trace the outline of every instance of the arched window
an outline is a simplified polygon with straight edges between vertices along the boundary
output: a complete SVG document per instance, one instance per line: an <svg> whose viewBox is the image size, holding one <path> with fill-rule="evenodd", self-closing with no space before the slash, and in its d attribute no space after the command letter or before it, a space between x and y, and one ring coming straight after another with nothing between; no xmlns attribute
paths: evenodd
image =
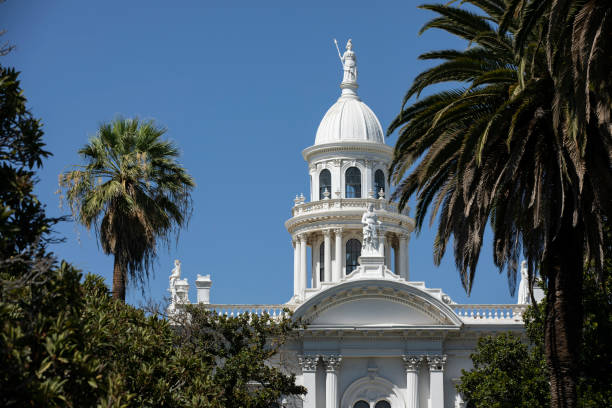
<svg viewBox="0 0 612 408"><path fill-rule="evenodd" d="M370 408L370 404L365 401L361 400L357 402L353 405L353 408Z"/></svg>
<svg viewBox="0 0 612 408"><path fill-rule="evenodd" d="M331 197L331 174L329 170L325 169L320 172L319 177L319 200L323 200L325 198L324 193L325 191L329 192Z"/></svg>
<svg viewBox="0 0 612 408"><path fill-rule="evenodd" d="M356 167L349 167L344 174L344 180L346 187L344 196L347 198L361 198L361 171Z"/></svg>
<svg viewBox="0 0 612 408"><path fill-rule="evenodd" d="M384 400L380 400L382 401L378 401L375 405L375 408L391 408L391 406L389 402Z"/></svg>
<svg viewBox="0 0 612 408"><path fill-rule="evenodd" d="M374 189L375 197L380 198L379 193L381 189L385 192L385 178L384 173L382 170L378 169L375 173L374 180Z"/></svg>
<svg viewBox="0 0 612 408"><path fill-rule="evenodd" d="M351 239L346 242L346 273L347 275L357 268L358 264L358 259L361 254L361 244L359 240L355 239Z"/></svg>
<svg viewBox="0 0 612 408"><path fill-rule="evenodd" d="M319 278L319 282L323 282L324 280L324 262L325 256L324 252L325 248L324 246L324 242L320 244L319 251L319 273L320 277Z"/></svg>

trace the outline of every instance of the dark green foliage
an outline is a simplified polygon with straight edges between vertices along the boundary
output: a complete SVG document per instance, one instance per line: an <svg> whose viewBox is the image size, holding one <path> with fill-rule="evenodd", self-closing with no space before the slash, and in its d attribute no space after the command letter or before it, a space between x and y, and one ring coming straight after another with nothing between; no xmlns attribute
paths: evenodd
<svg viewBox="0 0 612 408"><path fill-rule="evenodd" d="M535 348L531 349L516 336L511 334L503 334L496 337L489 336L481 338L478 343L477 350L472 356L474 369L469 372L464 371L458 389L469 402L467 407L480 408L539 408L548 406L549 400L548 373L545 366L545 361L541 350Z"/></svg>
<svg viewBox="0 0 612 408"><path fill-rule="evenodd" d="M128 281L142 284L149 275L159 242L168 242L172 234L185 225L191 214L191 191L195 185L193 179L178 162L179 151L174 143L161 139L166 131L152 122L118 118L108 124L101 124L97 134L78 152L85 163L60 176L60 187L66 194L65 198L76 221L90 230L94 229L104 253L114 255L113 294L118 299L125 300L125 288Z"/></svg>
<svg viewBox="0 0 612 408"><path fill-rule="evenodd" d="M7 261L11 260L14 264L20 262L24 256L31 260L33 255L41 255L44 244L49 238L50 227L59 220L46 217L44 207L33 193L34 185L37 181L33 169L42 165L42 160L51 154L44 150L42 139L43 132L39 120L34 118L26 107L26 100L22 93L17 72L13 68L0 67L0 258ZM11 267L6 262L2 268L4 273L11 273Z"/></svg>
<svg viewBox="0 0 612 408"><path fill-rule="evenodd" d="M239 407L267 407L281 396L302 393L304 389L295 385L294 378L266 365L263 361L274 355L293 327L288 319L277 322L265 317L227 319L196 307L190 309L194 317L175 327L157 313L148 313L113 299L100 277L89 275L83 280L80 272L65 262L58 264L47 251L52 225L58 220L46 218L44 208L32 193L36 179L33 168L40 166L49 153L43 150L41 124L27 111L15 71L2 68L0 82L0 159L1 163L0 224L0 407L202 407L206 408ZM258 382L262 387L248 388L252 381ZM157 145L168 150L170 144ZM182 195L181 190L169 194Z"/></svg>
<svg viewBox="0 0 612 408"><path fill-rule="evenodd" d="M209 312L203 306L193 305L187 308L190 322L182 327L182 349L198 354L202 359L215 366L214 383L221 388L221 395L219 399L225 407L254 407L268 408L271 402L279 400L283 395L305 394L305 388L295 385L295 377L284 373L266 363L279 356L280 348L295 327L290 318L286 317L280 321L276 321L266 314L259 316L244 314L238 317L230 318Z"/></svg>
<svg viewBox="0 0 612 408"><path fill-rule="evenodd" d="M469 293L473 284L487 224L493 229L493 259L500 271L507 273L511 294L515 288L517 266L521 256L527 260L530 278L537 264L549 292L544 330L545 348L551 383L551 404L555 407L575 407L578 366L575 350L579 347L582 322L582 272L584 259L592 259L594 268L603 276L604 229L612 215L612 160L610 74L610 54L602 51L609 49L612 6L610 1L530 0L468 0L420 6L437 14L421 30L440 29L466 40L468 49L435 51L420 55L421 59L442 61L418 75L406 93L401 111L389 127L388 133L399 131L389 177L399 186L394 194L402 207L416 194L416 225L420 229L430 209L431 221L439 220L434 245L434 262L440 262L452 237L455 262L465 289ZM520 3L551 9L527 29L523 14L509 11L510 2L514 7ZM429 88L445 83L455 88L436 92L409 105L408 100ZM570 33L572 29L582 38L576 50L559 33ZM570 3L583 8L584 13L564 12ZM568 74L573 62L581 80ZM599 79L584 80L586 71L599 75ZM574 27L564 17L575 16ZM589 115L579 113L591 105ZM595 33L608 34L604 40ZM595 39L593 43L583 42L587 38Z"/></svg>
<svg viewBox="0 0 612 408"><path fill-rule="evenodd" d="M497 337L488 336L480 339L476 351L472 356L474 367L471 371L464 371L458 389L469 402L468 407L478 408L501 407L522 407L545 408L550 406L550 389L544 349L544 322L546 306L545 299L535 307L530 306L524 316L528 344L522 339L512 334L503 334ZM585 277L584 289L585 295L583 302L585 317L582 333L580 349L576 351L579 357L578 381L577 386L578 395L577 406L581 408L600 408L612 406L612 351L610 347L612 343L612 279L602 282L598 281L595 274L589 272ZM612 258L607 258L608 265Z"/></svg>

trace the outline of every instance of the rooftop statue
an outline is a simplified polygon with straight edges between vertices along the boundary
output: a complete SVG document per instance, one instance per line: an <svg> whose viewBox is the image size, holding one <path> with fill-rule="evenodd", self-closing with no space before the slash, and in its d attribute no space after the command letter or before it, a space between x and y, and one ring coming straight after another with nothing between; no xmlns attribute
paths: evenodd
<svg viewBox="0 0 612 408"><path fill-rule="evenodd" d="M175 304L178 299L176 287L176 282L180 279L181 271L181 263L177 258L174 262L174 267L171 272L171 274L169 278L170 282L171 304Z"/></svg>
<svg viewBox="0 0 612 408"><path fill-rule="evenodd" d="M526 261L521 261L521 271L520 269L521 276L521 280L519 284L518 299L518 304L530 304L531 302L530 298L529 281L527 263Z"/></svg>
<svg viewBox="0 0 612 408"><path fill-rule="evenodd" d="M352 41L353 40L349 39L346 46L346 51L341 56L339 50L337 41L334 39L335 44L343 67L344 74L342 83L349 83L356 84L357 80L357 69L356 56L353 50Z"/></svg>
<svg viewBox="0 0 612 408"><path fill-rule="evenodd" d="M375 214L373 204L369 204L366 212L362 215L363 233L363 253L366 255L380 255L379 226L381 224L376 213Z"/></svg>

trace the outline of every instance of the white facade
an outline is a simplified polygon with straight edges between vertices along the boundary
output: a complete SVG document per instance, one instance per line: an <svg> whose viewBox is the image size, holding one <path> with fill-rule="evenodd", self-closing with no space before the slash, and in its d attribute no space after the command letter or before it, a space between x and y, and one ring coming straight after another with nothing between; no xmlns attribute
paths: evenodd
<svg viewBox="0 0 612 408"><path fill-rule="evenodd" d="M292 238L294 258L294 293L285 305L209 305L211 282L208 276L197 278L198 301L219 312L233 315L245 312L279 314L286 307L305 325L286 347L276 363L297 375L298 382L308 388L308 394L303 398L286 401L286 406L309 408L450 408L463 406L463 401L454 389L462 370L471 368L470 358L479 337L496 332L523 331L522 314L526 305L457 305L439 289L426 288L425 283L410 281L408 244L415 224L407 209L399 213L396 203L388 201L387 169L394 150L385 144L381 126L373 111L358 98L356 57L349 42L342 58L344 73L340 98L326 113L317 131L314 145L305 149L302 154L308 165L311 184L310 200L296 196L291 218L284 224ZM363 240L362 216L371 204L378 221L380 244L376 253L359 256Z"/></svg>

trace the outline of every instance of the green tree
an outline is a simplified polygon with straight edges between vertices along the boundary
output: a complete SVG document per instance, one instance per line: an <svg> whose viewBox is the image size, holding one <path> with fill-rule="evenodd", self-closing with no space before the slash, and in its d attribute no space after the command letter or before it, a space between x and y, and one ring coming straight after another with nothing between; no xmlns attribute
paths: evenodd
<svg viewBox="0 0 612 408"><path fill-rule="evenodd" d="M0 178L2 185L0 192L0 257L6 261L13 260L16 274L20 268L15 264L25 260L31 260L34 255L43 256L44 245L51 237L49 233L51 228L59 219L45 216L44 207L33 193L34 186L37 181L34 170L42 165L42 160L50 155L44 148L42 127L40 121L34 117L26 107L26 100L21 89L18 74L13 68L0 67ZM9 273L12 267L5 263L4 272Z"/></svg>
<svg viewBox="0 0 612 408"><path fill-rule="evenodd" d="M522 0L510 2L504 19L499 30L504 32L507 22L514 16L518 16L520 27L516 35L515 49L520 55L525 45L525 36L534 30L541 31L542 45L545 49L549 72L555 83L555 104L553 108L555 112L557 134L574 138L581 144L586 144L586 138L595 137L612 138L611 116L612 108L612 22L612 2L605 0Z"/></svg>
<svg viewBox="0 0 612 408"><path fill-rule="evenodd" d="M480 339L475 353L471 355L474 366L470 371L463 370L460 384L458 388L468 402L468 407L478 408L501 407L523 407L546 408L550 406L550 387L544 349L544 325L546 306L546 298L536 306L530 306L524 315L524 319L528 343L522 338L510 333L495 337L489 336ZM579 360L577 388L577 406L583 408L596 408L612 406L612 373L610 369L612 362L612 352L609 346L612 336L612 278L608 277L606 282L600 282L594 273L585 274L583 306L585 318L580 347L576 352Z"/></svg>
<svg viewBox="0 0 612 408"><path fill-rule="evenodd" d="M112 298L101 277L90 275L84 279L80 272L65 262L57 263L46 247L52 239L51 228L57 219L47 218L43 206L33 193L35 170L50 153L44 150L42 125L28 112L15 70L0 68L0 156L3 177L0 193L0 359L0 407L197 407L208 408L237 407L267 407L281 396L304 393L304 389L295 385L295 378L267 365L265 360L275 354L294 327L288 318L276 322L268 316L231 318L221 317L197 307L191 311L193 318L173 323L155 313L149 313ZM259 385L252 390L248 387L255 382Z"/></svg>
<svg viewBox="0 0 612 408"><path fill-rule="evenodd" d="M288 314L277 320L265 313L259 316L246 313L236 317L220 316L213 312L207 310L201 305L189 305L186 310L185 319L181 321L181 347L189 354L195 354L215 367L213 381L216 386L220 387L221 394L218 400L225 407L269 408L271 404L280 400L282 396L291 396L305 394L306 388L295 385L295 376L286 373L280 353L282 346L293 333L296 326ZM281 367L275 367L269 364L274 358Z"/></svg>
<svg viewBox="0 0 612 408"><path fill-rule="evenodd" d="M463 395L469 408L543 408L549 406L549 398L548 373L545 366L542 350L537 348L530 348L519 337L509 333L496 336L488 336L479 339L476 351L471 357L475 368L469 371L463 371L460 384L457 388Z"/></svg>
<svg viewBox="0 0 612 408"><path fill-rule="evenodd" d="M65 199L69 203L74 219L89 230L94 229L104 252L114 256L113 282L113 296L124 301L127 281L143 283L149 274L159 241L167 243L172 233L177 232L187 221L191 213L191 201L190 194L195 184L190 175L177 163L178 149L173 143L161 139L166 130L156 126L152 121L141 122L137 119L126 119L118 118L111 123L101 125L97 133L79 153L86 164L60 175L60 187L65 193Z"/></svg>
<svg viewBox="0 0 612 408"><path fill-rule="evenodd" d="M509 278L510 291L514 291L518 261L522 255L528 260L530 277L538 264L550 294L545 323L547 360L552 385L551 398L553 407L574 406L578 363L575 351L578 347L583 319L581 307L583 271L583 260L603 251L603 229L612 214L609 183L612 160L610 141L602 137L590 137L580 141L557 133L556 82L549 72L545 49L539 46L542 30L537 24L532 31L523 32L522 54L515 53L515 37L522 23L507 11L505 0L471 0L466 2L480 8L480 14L450 5L427 5L422 7L439 14L423 26L421 32L431 28L441 29L468 41L470 45L466 50L442 50L422 54L420 59L443 61L418 75L405 96L402 110L390 126L388 133L400 130L390 174L399 187L395 193L402 207L413 194L417 194L416 221L420 229L430 207L432 223L439 215L439 223L434 245L434 261L440 263L452 235L456 264L465 288L469 294L473 283L486 225L490 221L494 236L494 262ZM434 93L410 105L407 100L431 86L447 82L462 83L462 87ZM508 30L500 34L497 28L503 21Z"/></svg>

